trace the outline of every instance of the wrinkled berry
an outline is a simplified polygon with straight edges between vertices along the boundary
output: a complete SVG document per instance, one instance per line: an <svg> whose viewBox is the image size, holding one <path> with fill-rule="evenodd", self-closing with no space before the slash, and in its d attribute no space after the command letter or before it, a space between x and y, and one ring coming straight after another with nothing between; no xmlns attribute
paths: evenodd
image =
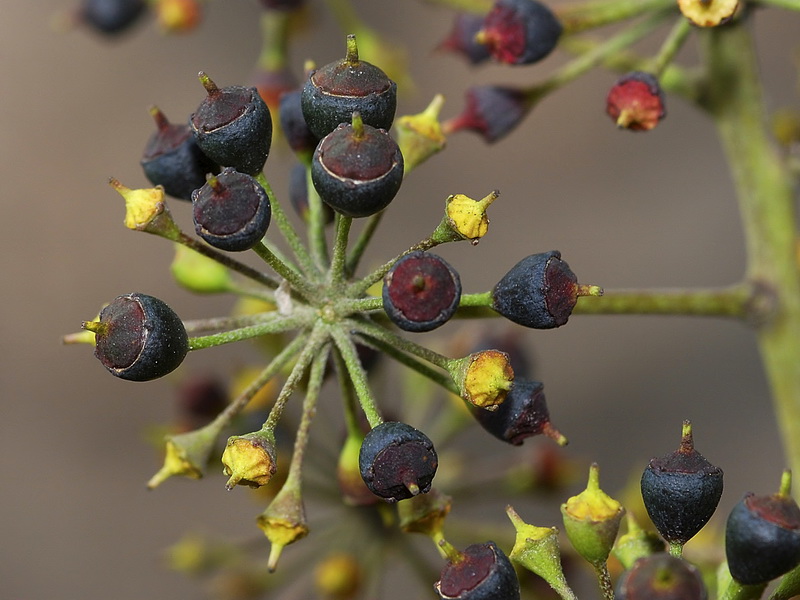
<svg viewBox="0 0 800 600"><path fill-rule="evenodd" d="M476 65L488 60L490 56L490 52L487 46L476 41L476 34L482 29L484 16L468 13L457 13L454 19L453 25L447 37L439 44L438 49L450 51L464 56L470 64Z"/></svg>
<svg viewBox="0 0 800 600"><path fill-rule="evenodd" d="M460 560L450 561L442 570L439 581L434 586L441 599L474 600L519 600L520 596L519 581L513 566L503 551L492 541L481 544L472 544L465 549Z"/></svg>
<svg viewBox="0 0 800 600"><path fill-rule="evenodd" d="M666 115L664 95L658 81L652 74L639 71L634 71L623 76L612 86L607 96L606 111L609 116L619 127L635 131L645 131L653 129Z"/></svg>
<svg viewBox="0 0 800 600"><path fill-rule="evenodd" d="M346 57L311 72L303 88L301 98L302 110L309 128L318 138L323 138L341 123L350 123L353 112L359 112L364 123L373 127L387 130L391 127L396 109L396 85L380 68L359 59L354 36L350 35L348 40Z"/></svg>
<svg viewBox="0 0 800 600"><path fill-rule="evenodd" d="M123 379L134 381L146 381L162 377L177 368L186 356L189 348L188 337L181 319L166 303L154 297L139 293L132 293L117 297L101 311L99 322L86 322L83 327L95 333L95 355L112 374Z"/></svg>
<svg viewBox="0 0 800 600"><path fill-rule="evenodd" d="M99 32L110 35L118 34L131 27L144 12L147 7L147 0L85 0L79 9L79 17L82 22Z"/></svg>
<svg viewBox="0 0 800 600"><path fill-rule="evenodd" d="M220 88L204 73L200 72L200 78L208 94L190 118L190 125L201 150L215 162L221 166L234 168L239 172L255 175L262 170L270 150L272 134L272 123L269 110L255 87L231 86Z"/></svg>
<svg viewBox="0 0 800 600"><path fill-rule="evenodd" d="M402 422L384 422L372 429L365 437L359 453L359 467L362 478L369 489L376 495L389 502L406 499L429 491L438 466L438 458L432 442L424 433Z"/></svg>
<svg viewBox="0 0 800 600"><path fill-rule="evenodd" d="M542 383L516 377L512 387L501 404L493 411L471 407L471 412L479 423L490 433L498 439L513 445L521 445L526 438L541 434L547 435L563 446L567 440L551 423Z"/></svg>
<svg viewBox="0 0 800 600"><path fill-rule="evenodd" d="M782 575L800 564L800 509L788 492L770 495L758 496L748 492L735 506L727 519L725 538L725 545L728 567L733 578L742 584L751 585L765 583Z"/></svg>
<svg viewBox="0 0 800 600"><path fill-rule="evenodd" d="M193 217L197 234L214 247L228 251L243 251L251 248L259 242L265 235L271 219L271 208L269 199L263 188L253 177L230 168L225 168L219 175L210 177L206 184L192 194L193 210Z"/></svg>
<svg viewBox="0 0 800 600"><path fill-rule="evenodd" d="M529 112L531 103L524 90L518 87L486 85L470 87L465 94L466 106L462 113L445 124L446 130L451 133L464 129L472 131L482 136L487 143L494 143L514 130Z"/></svg>
<svg viewBox="0 0 800 600"><path fill-rule="evenodd" d="M617 600L706 600L708 596L701 574L698 569L686 561L662 552L638 559L631 568L623 573L618 583L616 594Z"/></svg>
<svg viewBox="0 0 800 600"><path fill-rule="evenodd" d="M382 292L384 310L392 322L405 331L418 332L430 331L444 324L454 315L458 307L461 295L461 286L459 274L442 258L429 252L417 251L409 254L397 261L385 276Z"/></svg>
<svg viewBox="0 0 800 600"><path fill-rule="evenodd" d="M314 153L311 166L312 182L323 201L339 213L352 217L366 217L381 211L392 201L402 184L404 165L402 155L397 145L387 132L361 123L359 113L353 113L353 124L342 124L321 140Z"/></svg>
<svg viewBox="0 0 800 600"><path fill-rule="evenodd" d="M524 326L539 329L545 329L558 327L566 323L580 295L599 295L603 291L593 286L578 286L576 277L558 251L551 251L528 256L520 261L497 283L492 292L493 308L509 320Z"/></svg>
<svg viewBox="0 0 800 600"><path fill-rule="evenodd" d="M685 421L680 449L659 458L652 459L642 475L641 484L642 497L649 516L664 539L673 544L683 544L694 536L708 521L716 509L723 491L723 473L721 469L713 465L694 449L690 425Z"/></svg>
<svg viewBox="0 0 800 600"><path fill-rule="evenodd" d="M142 168L149 181L154 185L162 185L166 193L173 197L189 201L194 190L205 184L207 173L216 173L220 170L198 147L191 130L187 124L172 124L158 108L153 107L150 111L155 120L157 128L148 141L141 160Z"/></svg>
<svg viewBox="0 0 800 600"><path fill-rule="evenodd" d="M530 64L541 60L551 53L556 46L563 30L561 23L547 6L535 0L498 0L484 19L483 25L478 37L479 42L486 44L492 56L499 62L515 65Z"/></svg>

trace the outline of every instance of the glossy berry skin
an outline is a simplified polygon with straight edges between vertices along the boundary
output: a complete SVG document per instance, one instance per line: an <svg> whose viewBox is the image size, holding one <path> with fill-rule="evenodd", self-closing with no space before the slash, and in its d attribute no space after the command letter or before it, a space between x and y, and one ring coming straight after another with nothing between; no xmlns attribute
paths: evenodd
<svg viewBox="0 0 800 600"><path fill-rule="evenodd" d="M642 497L649 516L664 539L673 544L684 544L696 534L708 521L715 511L723 491L723 473L721 469L713 465L692 447L685 448L682 443L682 448L661 458L652 459L642 475L641 484Z"/></svg>
<svg viewBox="0 0 800 600"><path fill-rule="evenodd" d="M457 562L450 562L443 568L439 580L434 586L440 598L447 600L519 600L520 596L519 582L513 566L503 551L492 541L481 544L475 544L468 547L463 551L464 559Z"/></svg>
<svg viewBox="0 0 800 600"><path fill-rule="evenodd" d="M401 422L384 422L372 429L365 437L359 453L359 468L363 481L373 493L388 502L394 502L412 497L420 493L427 493L430 489L432 481L438 466L438 456L430 439L423 433L409 425Z"/></svg>
<svg viewBox="0 0 800 600"><path fill-rule="evenodd" d="M556 250L529 256L521 260L497 283L492 292L494 310L515 323L531 328L546 329L558 327L566 323L577 301L577 279L567 263L561 260L561 254Z"/></svg>
<svg viewBox="0 0 800 600"><path fill-rule="evenodd" d="M449 130L454 131L466 129L481 135L487 143L493 143L501 139L513 131L528 113L531 105L524 91L519 87L486 85L470 87L465 94L466 105L464 111L449 123Z"/></svg>
<svg viewBox="0 0 800 600"><path fill-rule="evenodd" d="M631 568L623 573L617 585L616 596L617 600L707 600L708 596L701 574L697 568L686 561L666 553L661 552L641 558L635 562Z"/></svg>
<svg viewBox="0 0 800 600"><path fill-rule="evenodd" d="M562 25L549 8L544 4L535 0L498 0L485 17L479 39L485 43L494 59L500 62L513 65L521 65L535 63L549 55L556 46L563 31Z"/></svg>
<svg viewBox="0 0 800 600"><path fill-rule="evenodd" d="M381 211L392 201L402 184L404 165L402 154L398 146L385 130L363 124L363 134L359 135L351 124L343 123L320 141L313 155L311 169L312 182L323 201L341 214L352 217L366 217Z"/></svg>
<svg viewBox="0 0 800 600"><path fill-rule="evenodd" d="M782 575L800 564L800 509L794 500L788 495L757 496L749 492L732 510L726 523L725 544L728 567L733 578L742 584L751 585L765 583Z"/></svg>
<svg viewBox="0 0 800 600"><path fill-rule="evenodd" d="M318 138L323 138L336 128L340 123L349 123L354 112L360 113L364 123L379 129L390 129L396 110L397 86L382 70L368 62L357 59L353 61L346 58L327 65L311 72L303 88L301 98L302 110L309 128Z"/></svg>
<svg viewBox="0 0 800 600"><path fill-rule="evenodd" d="M144 12L147 7L147 0L85 0L79 10L79 15L82 22L103 34L113 35L123 32L134 24Z"/></svg>
<svg viewBox="0 0 800 600"><path fill-rule="evenodd" d="M414 332L426 332L440 327L454 315L458 307L462 289L459 274L442 258L429 252L415 251L403 257L395 263L385 276L382 292L384 310L392 322L405 331Z"/></svg>
<svg viewBox="0 0 800 600"><path fill-rule="evenodd" d="M198 145L205 154L216 163L224 167L231 167L242 173L253 175L260 173L269 154L272 137L272 122L269 109L255 87L233 86L218 88L208 79L205 84L209 94L190 117L190 125Z"/></svg>
<svg viewBox="0 0 800 600"><path fill-rule="evenodd" d="M168 122L165 116L156 109L155 116L157 129L148 140L141 161L141 165L149 181L154 185L162 185L166 193L173 197L189 201L194 190L204 185L207 173L219 173L219 168L200 149L195 140L191 130L187 124L173 124Z"/></svg>
<svg viewBox="0 0 800 600"><path fill-rule="evenodd" d="M513 445L520 445L529 437L545 433L550 426L549 412L541 382L515 377L512 389L508 393L504 401L493 411L472 407L471 412L484 429L500 440Z"/></svg>
<svg viewBox="0 0 800 600"><path fill-rule="evenodd" d="M208 182L192 194L193 210L193 217L197 234L215 248L228 251L245 251L256 245L265 235L271 219L271 206L267 194L253 177L230 168L225 168L218 176L210 178Z"/></svg>
<svg viewBox="0 0 800 600"><path fill-rule="evenodd" d="M131 381L147 381L161 377L171 372L181 364L189 349L188 337L181 319L166 303L154 297L139 293L132 293L117 297L101 311L99 328L95 331L96 337L95 355L113 375Z"/></svg>

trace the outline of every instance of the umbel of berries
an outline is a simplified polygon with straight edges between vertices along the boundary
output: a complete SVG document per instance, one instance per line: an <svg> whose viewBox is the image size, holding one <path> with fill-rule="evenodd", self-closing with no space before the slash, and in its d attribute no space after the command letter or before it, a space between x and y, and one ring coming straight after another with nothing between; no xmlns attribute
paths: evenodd
<svg viewBox="0 0 800 600"><path fill-rule="evenodd" d="M422 251L417 251L408 254L396 262L385 276L382 291L383 307L392 322L405 331L416 332L430 331L444 324L454 315L458 307L462 290L459 275L445 260L437 255Z"/></svg>
<svg viewBox="0 0 800 600"><path fill-rule="evenodd" d="M345 58L327 65L311 72L303 88L301 99L302 111L309 129L320 139L332 131L341 123L350 123L353 112L359 112L364 123L376 128L388 130L392 124L396 109L397 86L381 69L365 61L359 59L355 36L347 35L347 50Z"/></svg>
<svg viewBox="0 0 800 600"><path fill-rule="evenodd" d="M544 4L535 0L497 0L485 18L481 29L476 36L477 41L487 46L493 58L500 62L515 65L531 64L541 60L551 53L557 44L563 30L562 25L549 8Z"/></svg>
<svg viewBox="0 0 800 600"><path fill-rule="evenodd" d="M216 176L210 176L205 184L192 194L193 216L196 232L209 244L219 249L229 251L242 251L252 248L264 237L271 219L271 206L267 193L253 177L229 167Z"/></svg>
<svg viewBox="0 0 800 600"><path fill-rule="evenodd" d="M375 128L363 122L360 113L356 112L351 115L352 123L343 123L321 140L314 153L311 165L312 182L322 200L336 211L348 217L366 217L381 211L392 201L402 184L404 165L402 154L398 146L385 130Z"/></svg>
<svg viewBox="0 0 800 600"><path fill-rule="evenodd" d="M451 547L444 546L450 560L441 571L440 578L434 586L441 599L452 600L519 600L520 596L519 582L513 566L504 552L494 542L490 541L485 543L469 545L462 553Z"/></svg>
<svg viewBox="0 0 800 600"><path fill-rule="evenodd" d="M471 412L479 423L490 433L498 439L513 445L520 445L529 437L541 434L547 435L560 445L565 445L567 440L551 423L542 383L517 377L514 381L513 386L506 396L504 401L493 411L471 407Z"/></svg>
<svg viewBox="0 0 800 600"><path fill-rule="evenodd" d="M496 285L492 291L492 306L494 310L513 322L530 328L545 329L558 327L566 323L576 303L579 296L591 295L596 296L602 295L602 289L596 286L578 285L576 277L557 250L528 256L516 264Z"/></svg>
<svg viewBox="0 0 800 600"><path fill-rule="evenodd" d="M238 171L252 175L258 174L262 170L270 150L272 138L272 122L269 110L255 87L233 86L220 88L202 71L198 77L208 93L190 119L190 125L201 150L216 163L222 166L234 168Z"/></svg>
<svg viewBox="0 0 800 600"><path fill-rule="evenodd" d="M180 365L189 350L188 336L181 319L166 303L154 297L139 293L132 293L117 297L100 312L99 321L84 322L83 328L95 333L95 355L112 374L123 379L134 381L148 381L168 374Z"/></svg>
<svg viewBox="0 0 800 600"><path fill-rule="evenodd" d="M606 111L610 118L615 121L618 127L635 131L645 131L653 129L666 115L664 95L658 81L652 74L639 71L633 71L623 76L612 86L607 96Z"/></svg>
<svg viewBox="0 0 800 600"><path fill-rule="evenodd" d="M154 185L162 185L166 193L173 197L185 200L191 200L192 192L204 184L208 173L215 173L220 170L199 148L188 124L172 124L157 107L152 107L150 112L156 123L157 129L148 140L141 161L141 165L149 181Z"/></svg>
<svg viewBox="0 0 800 600"><path fill-rule="evenodd" d="M365 437L359 453L359 467L362 478L369 489L376 495L389 502L394 502L412 497L429 491L438 466L438 456L430 439L422 432L407 424L400 422L384 422L372 429Z"/></svg>
<svg viewBox="0 0 800 600"><path fill-rule="evenodd" d="M644 504L651 519L661 535L671 544L681 546L694 536L708 521L716 509L723 491L723 473L721 469L713 465L694 449L691 425L687 420L683 425L681 444L677 450L660 458L652 459L642 475L641 490Z"/></svg>
<svg viewBox="0 0 800 600"><path fill-rule="evenodd" d="M790 495L791 474L788 470L783 473L780 491L776 494L759 496L749 492L735 505L727 520L725 536L726 555L731 576L740 583L746 585L762 584L777 578L800 564L800 508Z"/></svg>
<svg viewBox="0 0 800 600"><path fill-rule="evenodd" d="M630 569L624 572L619 581L616 592L616 600L706 600L708 596L700 571L694 566L682 559L664 552L660 552L638 559Z"/></svg>

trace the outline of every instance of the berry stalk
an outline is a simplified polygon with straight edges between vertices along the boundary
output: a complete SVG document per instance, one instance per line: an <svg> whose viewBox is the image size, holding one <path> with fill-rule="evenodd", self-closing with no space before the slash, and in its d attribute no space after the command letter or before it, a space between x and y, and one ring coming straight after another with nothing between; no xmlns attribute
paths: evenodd
<svg viewBox="0 0 800 600"><path fill-rule="evenodd" d="M676 3L671 0L580 0L575 2L564 4L554 7L554 11L564 27L564 34L576 33L629 19L661 9L674 8Z"/></svg>
<svg viewBox="0 0 800 600"><path fill-rule="evenodd" d="M344 363L359 401L369 424L373 428L384 422L380 414L367 380L367 376L359 358L355 346L347 333L338 326L331 329L330 334Z"/></svg>
<svg viewBox="0 0 800 600"><path fill-rule="evenodd" d="M261 316L260 323L210 335L193 337L189 339L189 351L197 350L240 341L269 334L280 333L301 327L308 324L308 316L300 315L289 317L274 312Z"/></svg>

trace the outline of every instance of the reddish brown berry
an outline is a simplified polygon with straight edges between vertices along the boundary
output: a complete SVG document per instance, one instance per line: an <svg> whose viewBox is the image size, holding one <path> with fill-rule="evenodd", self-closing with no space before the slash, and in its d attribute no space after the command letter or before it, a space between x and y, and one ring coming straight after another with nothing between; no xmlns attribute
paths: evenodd
<svg viewBox="0 0 800 600"><path fill-rule="evenodd" d="M614 120L618 127L638 131L645 131L653 129L666 116L664 97L663 92L656 78L649 73L634 71L623 76L612 87L607 96L607 114Z"/></svg>

